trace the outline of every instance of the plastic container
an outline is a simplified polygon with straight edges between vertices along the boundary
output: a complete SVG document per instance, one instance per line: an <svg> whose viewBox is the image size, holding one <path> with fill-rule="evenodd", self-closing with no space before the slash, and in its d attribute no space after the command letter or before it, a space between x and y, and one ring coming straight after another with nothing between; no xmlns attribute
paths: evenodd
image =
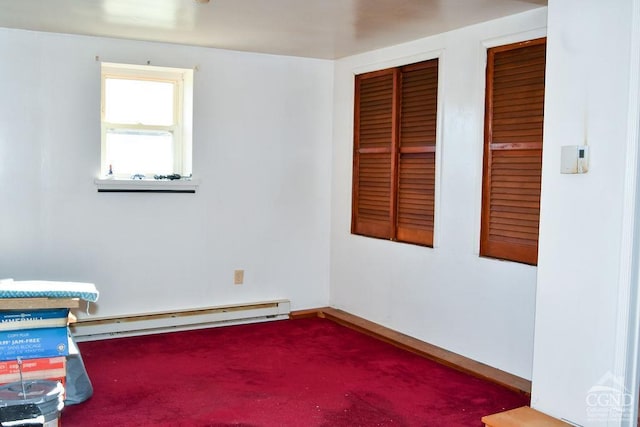
<svg viewBox="0 0 640 427"><path fill-rule="evenodd" d="M43 427L57 427L60 412L64 406L63 397L64 388L59 382L44 380L33 380L29 381L11 383L0 387L0 408L15 409L14 413L20 413L20 407L31 408L35 405L40 412L42 418L39 420ZM21 421L18 419L13 420L3 420L6 421Z"/></svg>

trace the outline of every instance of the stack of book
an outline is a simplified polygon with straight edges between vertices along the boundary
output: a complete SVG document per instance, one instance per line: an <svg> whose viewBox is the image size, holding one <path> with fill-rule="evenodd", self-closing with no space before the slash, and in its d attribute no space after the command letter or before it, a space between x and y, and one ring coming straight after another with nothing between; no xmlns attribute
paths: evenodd
<svg viewBox="0 0 640 427"><path fill-rule="evenodd" d="M64 385L66 372L66 357L69 353L70 342L68 328L69 308L47 308L46 309L6 310L0 310L0 384L31 380L45 379L59 381Z"/></svg>

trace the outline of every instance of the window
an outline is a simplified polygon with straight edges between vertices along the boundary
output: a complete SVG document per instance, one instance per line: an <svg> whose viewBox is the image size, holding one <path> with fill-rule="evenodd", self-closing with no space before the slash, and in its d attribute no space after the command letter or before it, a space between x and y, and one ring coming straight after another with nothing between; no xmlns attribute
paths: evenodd
<svg viewBox="0 0 640 427"><path fill-rule="evenodd" d="M101 118L102 141L101 148L101 176L110 176L123 179L128 179L135 175L143 175L147 178L151 178L155 175L175 175L187 176L191 174L191 128L192 70L149 66L143 66L103 63L101 75L102 91Z"/></svg>
<svg viewBox="0 0 640 427"><path fill-rule="evenodd" d="M438 58L427 61L396 68L382 70L355 76L354 154L352 214L352 233L367 236L433 247L436 134L438 78Z"/></svg>
<svg viewBox="0 0 640 427"><path fill-rule="evenodd" d="M488 49L487 58L484 160L480 255L530 264L537 264L544 104L546 40L545 38Z"/></svg>

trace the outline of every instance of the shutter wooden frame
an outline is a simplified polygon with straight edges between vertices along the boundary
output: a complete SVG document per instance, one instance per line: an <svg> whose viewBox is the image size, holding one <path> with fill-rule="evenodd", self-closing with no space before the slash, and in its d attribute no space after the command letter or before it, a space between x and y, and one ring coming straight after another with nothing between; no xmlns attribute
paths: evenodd
<svg viewBox="0 0 640 427"><path fill-rule="evenodd" d="M541 177L543 117L544 113L544 90L546 38L532 40L488 49L487 56L485 111L485 128L480 255L535 265L537 264L540 192Z"/></svg>
<svg viewBox="0 0 640 427"><path fill-rule="evenodd" d="M437 133L438 58L419 63L362 74L355 77L353 177L352 216L351 233L433 247L434 208L435 200L435 157ZM408 88L403 102L403 83L404 79ZM403 107L406 113L403 121Z"/></svg>
<svg viewBox="0 0 640 427"><path fill-rule="evenodd" d="M397 156L396 239L403 242L418 244L432 247L435 215L435 196L438 90L438 73L439 61L437 58L400 68L399 119Z"/></svg>
<svg viewBox="0 0 640 427"><path fill-rule="evenodd" d="M395 96L397 89L397 72L393 69L387 69L355 76L354 130L352 220L351 232L355 234L387 239L392 239L395 234L393 219L395 214L394 196L395 164L394 155L396 143L397 107ZM375 129L362 132L368 121L376 121ZM371 84L372 100L365 99L368 84ZM389 122L389 129L380 129L379 122ZM388 141L374 142L388 137ZM370 107L365 107L370 102ZM388 182L384 185L388 176Z"/></svg>

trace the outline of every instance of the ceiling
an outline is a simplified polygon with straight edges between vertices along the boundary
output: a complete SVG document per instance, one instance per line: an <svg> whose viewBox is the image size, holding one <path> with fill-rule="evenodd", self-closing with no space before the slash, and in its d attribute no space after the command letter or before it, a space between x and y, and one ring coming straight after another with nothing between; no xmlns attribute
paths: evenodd
<svg viewBox="0 0 640 427"><path fill-rule="evenodd" d="M16 28L40 31L101 36L182 44L275 54L334 59L393 45L481 22L545 6L548 0L212 0L208 3L200 3L193 0L0 0L0 27Z"/></svg>

